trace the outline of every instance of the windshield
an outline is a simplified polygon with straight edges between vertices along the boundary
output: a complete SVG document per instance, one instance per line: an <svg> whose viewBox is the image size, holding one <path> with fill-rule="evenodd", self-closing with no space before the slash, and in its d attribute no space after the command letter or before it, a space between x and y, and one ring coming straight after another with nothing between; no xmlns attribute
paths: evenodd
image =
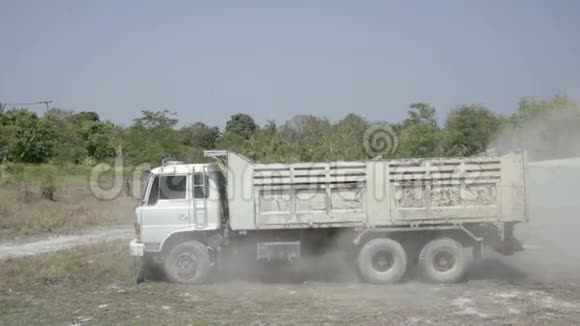
<svg viewBox="0 0 580 326"><path fill-rule="evenodd" d="M140 184L136 185L135 191L136 190L134 194L136 197L141 199L141 203L144 203L146 199L147 191L148 188L153 179L153 175L148 171L144 171L139 179L139 183Z"/></svg>

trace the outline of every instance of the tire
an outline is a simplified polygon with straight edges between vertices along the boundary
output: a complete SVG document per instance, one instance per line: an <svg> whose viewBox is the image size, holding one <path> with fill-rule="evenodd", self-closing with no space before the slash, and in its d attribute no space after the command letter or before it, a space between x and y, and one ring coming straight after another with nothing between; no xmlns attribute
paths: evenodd
<svg viewBox="0 0 580 326"><path fill-rule="evenodd" d="M211 260L210 255L206 247L198 241L190 241L178 244L170 250L165 259L164 266L164 270L167 278L172 282L194 284L201 284L207 281L211 268Z"/></svg>
<svg viewBox="0 0 580 326"><path fill-rule="evenodd" d="M404 277L407 267L407 255L404 249L400 243L391 239L385 238L379 238L368 241L359 252L357 261L360 274L365 281L370 283L385 284L390 284L398 282Z"/></svg>
<svg viewBox="0 0 580 326"><path fill-rule="evenodd" d="M419 258L419 265L422 276L429 281L437 283L456 283L463 280L466 270L466 260L463 245L457 241L450 238L440 238L429 242L421 251Z"/></svg>

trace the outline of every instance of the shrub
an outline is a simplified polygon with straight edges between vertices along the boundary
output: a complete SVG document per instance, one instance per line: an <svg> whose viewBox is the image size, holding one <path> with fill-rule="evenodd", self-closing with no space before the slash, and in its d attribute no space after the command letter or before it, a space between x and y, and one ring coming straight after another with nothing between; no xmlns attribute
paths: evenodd
<svg viewBox="0 0 580 326"><path fill-rule="evenodd" d="M41 169L39 178L39 187L42 198L48 200L55 201L55 196L57 189L57 173L55 168L51 166L48 166Z"/></svg>

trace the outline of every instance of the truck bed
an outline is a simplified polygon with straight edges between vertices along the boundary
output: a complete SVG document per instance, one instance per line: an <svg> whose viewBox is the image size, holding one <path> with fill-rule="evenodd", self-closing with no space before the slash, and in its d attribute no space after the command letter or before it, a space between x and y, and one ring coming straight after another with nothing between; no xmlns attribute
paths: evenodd
<svg viewBox="0 0 580 326"><path fill-rule="evenodd" d="M502 156L462 158L445 158L313 163L273 164L258 164L234 152L212 151L205 155L224 159L228 183L227 187L230 211L230 225L233 230L358 226L367 227L406 226L444 224L508 222L521 222L526 220L526 158L524 152L515 151Z"/></svg>

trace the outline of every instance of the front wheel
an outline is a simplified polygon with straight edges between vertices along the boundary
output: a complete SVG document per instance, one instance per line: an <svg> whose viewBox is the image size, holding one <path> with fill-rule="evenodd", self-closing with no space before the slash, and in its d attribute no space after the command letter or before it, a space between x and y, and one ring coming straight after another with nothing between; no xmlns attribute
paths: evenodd
<svg viewBox="0 0 580 326"><path fill-rule="evenodd" d="M456 283L463 279L466 269L466 260L462 244L457 241L450 238L440 238L429 242L421 251L419 258L419 265L423 276L432 282L439 283Z"/></svg>
<svg viewBox="0 0 580 326"><path fill-rule="evenodd" d="M170 281L178 283L200 284L207 281L211 268L211 258L208 249L202 243L195 241L191 241L178 244L171 249L165 259L164 270L167 277Z"/></svg>
<svg viewBox="0 0 580 326"><path fill-rule="evenodd" d="M394 240L386 238L377 238L367 242L360 251L357 259L359 271L364 280L371 283L386 284L395 283L401 280L405 274L407 266L407 255L404 249L400 243Z"/></svg>

